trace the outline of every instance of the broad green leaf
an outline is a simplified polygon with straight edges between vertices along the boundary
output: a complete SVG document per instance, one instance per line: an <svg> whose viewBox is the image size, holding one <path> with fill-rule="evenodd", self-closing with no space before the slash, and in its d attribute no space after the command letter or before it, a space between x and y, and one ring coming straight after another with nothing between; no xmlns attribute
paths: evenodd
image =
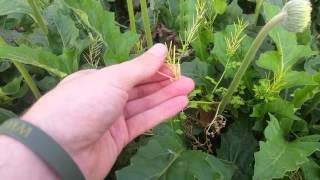
<svg viewBox="0 0 320 180"><path fill-rule="evenodd" d="M203 30L198 33L198 37L192 42L192 46L194 49L197 57L205 61L210 56L209 47L208 47L210 43L213 43L213 33L211 31L205 30Z"/></svg>
<svg viewBox="0 0 320 180"><path fill-rule="evenodd" d="M302 168L304 180L315 180L320 178L320 167L316 162L311 159L310 160L310 161L302 165Z"/></svg>
<svg viewBox="0 0 320 180"><path fill-rule="evenodd" d="M191 78L194 79L197 85L200 86L206 85L205 81L205 77L209 74L208 73L209 64L201 61L197 58L190 62L186 62L182 63L181 68L182 70L182 74Z"/></svg>
<svg viewBox="0 0 320 180"><path fill-rule="evenodd" d="M131 180L156 179L169 180L182 179L191 180L195 179L208 180L216 179L223 180L231 179L234 171L234 166L226 163L218 159L211 155L204 153L204 152L187 150L179 136L172 135L158 136L151 139L146 146L140 148L135 156L131 160L131 165L116 172L118 180L125 180L129 178Z"/></svg>
<svg viewBox="0 0 320 180"><path fill-rule="evenodd" d="M77 40L79 37L79 30L75 25L75 23L71 17L72 14L69 9L65 7L63 3L60 1L55 1L46 9L45 14L45 16L49 24L49 26L53 26L51 28L55 27L57 29L55 29L59 34L61 38L64 48L71 49L73 49L79 46Z"/></svg>
<svg viewBox="0 0 320 180"><path fill-rule="evenodd" d="M28 4L26 0L0 0L0 16L16 13L27 14L32 15L32 11Z"/></svg>
<svg viewBox="0 0 320 180"><path fill-rule="evenodd" d="M238 1L239 0L233 0L227 7L225 12L223 13L225 14L220 15L215 22L216 27L219 27L221 29L225 28L226 25L230 25L237 21L238 19L243 17L243 11L241 7L239 6Z"/></svg>
<svg viewBox="0 0 320 180"><path fill-rule="evenodd" d="M253 167L254 153L258 147L258 143L254 137L251 131L251 126L247 120L241 120L234 123L228 128L227 132L222 134L221 139L221 147L217 151L217 156L222 159L232 162L237 166L237 170L232 178L235 180L246 180L251 178L253 174Z"/></svg>
<svg viewBox="0 0 320 180"><path fill-rule="evenodd" d="M13 105L12 104L14 99L20 98L21 94L24 95L24 90L22 87L22 82L23 78L21 77L16 77L11 80L5 85L0 87L0 107L2 106L4 107Z"/></svg>
<svg viewBox="0 0 320 180"><path fill-rule="evenodd" d="M318 74L316 73L320 72L320 55L319 55L317 56L316 56L313 58L307 61L304 66L305 71L311 74Z"/></svg>
<svg viewBox="0 0 320 180"><path fill-rule="evenodd" d="M306 72L291 71L287 73L283 80L284 82L284 88L290 88L296 86L304 86L306 85L311 86L315 86L319 84L314 80L314 77L310 74Z"/></svg>
<svg viewBox="0 0 320 180"><path fill-rule="evenodd" d="M242 59L243 61L244 56L249 49L252 42L252 38L251 38L244 33L242 32L239 38L244 37L239 46L233 57L228 57L227 54L227 47L226 38L231 38L233 33L234 35L235 33L236 25L228 25L224 31L216 32L214 35L214 43L215 45L211 53L212 53L217 60L226 67L229 58L230 58L228 68L226 75L226 77L233 77L236 72L237 72L238 68L240 66Z"/></svg>
<svg viewBox="0 0 320 180"><path fill-rule="evenodd" d="M277 74L281 72L282 70L282 57L280 53L276 51L268 51L270 52L263 53L260 57L256 62L256 64L260 67L264 68L271 71L275 74Z"/></svg>
<svg viewBox="0 0 320 180"><path fill-rule="evenodd" d="M214 0L213 3L214 8L216 13L221 14L223 14L225 11L227 7L227 1L225 0Z"/></svg>
<svg viewBox="0 0 320 180"><path fill-rule="evenodd" d="M266 117L269 113L272 114L278 118L285 134L287 134L290 130L294 121L300 121L301 119L297 116L295 114L295 108L293 104L287 101L283 100L279 98L272 102L270 102L263 104L259 104L255 106L254 107L251 116L257 119L256 123L254 127L255 130L261 131L263 130L265 125L265 121L264 121ZM278 108L280 107L287 107L285 108Z"/></svg>
<svg viewBox="0 0 320 180"><path fill-rule="evenodd" d="M298 108L301 108L302 105L309 100L311 100L316 94L320 92L320 90L319 86L306 86L302 88L295 91L293 101L292 99L292 103Z"/></svg>
<svg viewBox="0 0 320 180"><path fill-rule="evenodd" d="M0 60L1 62L1 58L6 59L16 60L17 61L24 64L27 64L42 68L60 77L61 78L72 72L63 61L62 59L56 56L50 52L40 48L31 48L23 46L19 47L3 46L2 48L0 45Z"/></svg>
<svg viewBox="0 0 320 180"><path fill-rule="evenodd" d="M280 54L281 54L282 58L282 65L284 69L288 69L290 68L295 64L302 58L307 57L309 57L316 54L316 52L312 51L310 47L308 46L302 45L298 45L297 40L296 34L287 31L280 25L276 27L275 27L269 34L274 42L275 42ZM280 7L272 5L271 3L265 2L264 5L264 9L266 18L268 21L279 12L280 12Z"/></svg>
<svg viewBox="0 0 320 180"><path fill-rule="evenodd" d="M17 77L19 78L15 78L7 84L5 86L1 87L2 92L7 95L13 95L18 93L20 89L21 85L21 83L23 79L22 77Z"/></svg>
<svg viewBox="0 0 320 180"><path fill-rule="evenodd" d="M107 48L104 56L104 60L106 64L111 64L121 62L127 60L129 57L130 51L137 41L138 37L135 33L129 32L121 33L119 27L115 23L114 13L104 10L99 2L94 0L84 0L80 1L76 0L65 0L66 3L74 9L77 14L81 17L83 21L89 24L96 32L100 34Z"/></svg>
<svg viewBox="0 0 320 180"><path fill-rule="evenodd" d="M283 178L287 172L294 171L302 167L303 164L309 162L308 157L314 152L320 149L320 135L308 136L296 139L296 140L289 142L285 139L285 135L278 121L274 116L270 115L270 120L269 124L265 130L266 142L260 141L260 151L255 154L255 166L253 179L256 180L274 179L279 178Z"/></svg>

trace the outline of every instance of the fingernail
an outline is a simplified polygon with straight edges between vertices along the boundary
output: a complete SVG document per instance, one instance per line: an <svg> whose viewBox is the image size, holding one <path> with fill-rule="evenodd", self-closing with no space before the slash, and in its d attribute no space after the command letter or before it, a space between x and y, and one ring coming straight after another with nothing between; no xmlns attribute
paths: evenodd
<svg viewBox="0 0 320 180"><path fill-rule="evenodd" d="M162 58L166 56L167 54L167 47L163 44L162 44L158 43L160 44L155 44L152 48L148 50L149 53L157 57Z"/></svg>

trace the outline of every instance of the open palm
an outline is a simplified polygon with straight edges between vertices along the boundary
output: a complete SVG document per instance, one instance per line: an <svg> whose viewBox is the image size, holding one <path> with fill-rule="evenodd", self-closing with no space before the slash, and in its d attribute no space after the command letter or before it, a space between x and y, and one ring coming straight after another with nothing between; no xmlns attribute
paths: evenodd
<svg viewBox="0 0 320 180"><path fill-rule="evenodd" d="M60 143L70 154L77 163L85 175L87 179L101 179L108 173L124 146L136 137L166 119L173 116L184 108L188 104L187 94L193 89L194 85L191 79L184 77L177 81L173 82L157 74L159 70L166 73L167 69L163 65L167 52L165 47L159 44L155 46L143 55L131 61L99 70L87 70L76 73L68 77L63 81L53 90L38 101L22 118L31 122L43 129Z"/></svg>

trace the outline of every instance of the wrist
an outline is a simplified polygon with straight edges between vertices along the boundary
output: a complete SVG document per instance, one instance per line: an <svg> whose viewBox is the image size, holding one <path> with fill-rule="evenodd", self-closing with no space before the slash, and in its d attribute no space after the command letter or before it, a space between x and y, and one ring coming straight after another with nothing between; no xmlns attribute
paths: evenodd
<svg viewBox="0 0 320 180"><path fill-rule="evenodd" d="M6 179L48 179L52 180L59 179L53 171L48 167L46 163L42 161L39 157L21 143L9 137L0 134L0 174L1 178Z"/></svg>

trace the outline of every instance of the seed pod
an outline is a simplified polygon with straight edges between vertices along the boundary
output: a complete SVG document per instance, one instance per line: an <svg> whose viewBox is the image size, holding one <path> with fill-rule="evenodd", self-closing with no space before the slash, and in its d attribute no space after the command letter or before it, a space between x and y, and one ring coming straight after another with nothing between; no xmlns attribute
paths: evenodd
<svg viewBox="0 0 320 180"><path fill-rule="evenodd" d="M309 0L292 0L285 4L282 11L285 13L285 18L282 23L283 26L287 31L292 32L302 32L309 26L311 22L311 18L312 6Z"/></svg>

